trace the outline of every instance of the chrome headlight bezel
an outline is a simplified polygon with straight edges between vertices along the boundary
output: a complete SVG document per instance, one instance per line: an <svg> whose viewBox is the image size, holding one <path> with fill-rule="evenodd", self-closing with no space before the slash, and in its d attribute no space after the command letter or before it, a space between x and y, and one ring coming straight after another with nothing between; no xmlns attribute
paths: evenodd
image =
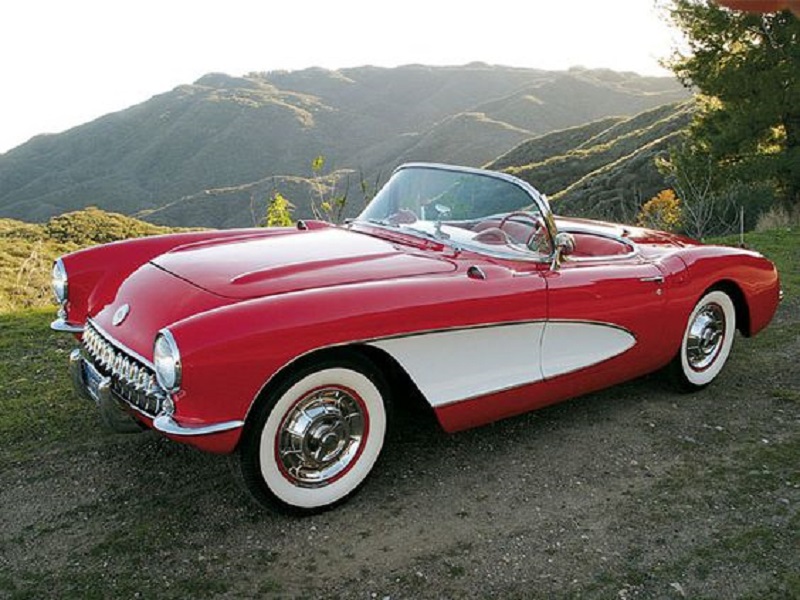
<svg viewBox="0 0 800 600"><path fill-rule="evenodd" d="M153 364L157 382L166 391L170 393L177 392L180 388L182 376L182 368L180 354L177 344L171 332L167 329L162 329L157 335L154 343L153 356Z"/></svg>
<svg viewBox="0 0 800 600"><path fill-rule="evenodd" d="M59 305L64 306L68 299L68 276L62 260L59 258L54 262L52 271L51 282L51 289Z"/></svg>

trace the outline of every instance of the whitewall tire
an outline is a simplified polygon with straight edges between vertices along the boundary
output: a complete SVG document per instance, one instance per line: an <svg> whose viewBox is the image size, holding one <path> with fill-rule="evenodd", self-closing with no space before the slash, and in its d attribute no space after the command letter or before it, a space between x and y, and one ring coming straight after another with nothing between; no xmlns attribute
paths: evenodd
<svg viewBox="0 0 800 600"><path fill-rule="evenodd" d="M329 361L298 370L286 379L256 407L251 426L246 430L240 450L240 463L244 480L251 493L261 502L292 512L314 512L328 508L346 499L360 487L372 470L382 450L387 428L386 399L386 386L381 376L368 361L352 356L346 360Z"/></svg>
<svg viewBox="0 0 800 600"><path fill-rule="evenodd" d="M684 389L690 391L700 389L711 383L722 370L730 354L736 330L736 311L733 302L728 294L719 290L713 290L704 295L695 306L688 318L683 335L679 352L673 362L673 372L679 385Z"/></svg>

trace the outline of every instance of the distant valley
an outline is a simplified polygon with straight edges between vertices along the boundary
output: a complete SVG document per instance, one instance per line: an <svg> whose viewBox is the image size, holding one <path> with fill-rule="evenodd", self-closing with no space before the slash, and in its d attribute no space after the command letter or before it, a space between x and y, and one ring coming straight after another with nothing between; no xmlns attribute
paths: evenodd
<svg viewBox="0 0 800 600"><path fill-rule="evenodd" d="M55 135L40 136L0 156L0 216L40 223L57 214L90 206L136 216L153 223L177 226L235 227L253 225L263 215L268 197L278 190L295 205L295 218L311 217L310 200L316 196L347 193L350 213L363 206L362 181L370 190L384 181L398 164L408 161L432 161L498 168L517 174L552 197L557 211L570 214L614 215L623 214L664 185L652 162L689 121L689 93L671 78L649 78L627 73L578 69L556 72L472 64L460 67L409 66L392 69L369 67L331 71L320 69L249 74L243 78L211 73L190 85L183 85L140 104ZM326 162L320 173L312 173L312 161L321 154Z"/></svg>

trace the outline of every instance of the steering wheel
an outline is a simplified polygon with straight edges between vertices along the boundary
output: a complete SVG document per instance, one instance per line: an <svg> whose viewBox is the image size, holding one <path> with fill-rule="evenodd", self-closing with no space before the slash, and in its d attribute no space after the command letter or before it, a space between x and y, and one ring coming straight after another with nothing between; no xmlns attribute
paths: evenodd
<svg viewBox="0 0 800 600"><path fill-rule="evenodd" d="M533 247L533 242L546 231L545 223L542 218L523 211L514 211L504 216L498 225L499 230L503 230L504 225L514 218L521 218L533 223L532 231L525 241L525 246L530 249L539 251L539 240L536 244L536 248ZM506 232L512 240L517 239L510 232Z"/></svg>
<svg viewBox="0 0 800 600"><path fill-rule="evenodd" d="M413 211L408 209L403 208L388 217L387 220L391 225L410 224L414 223L418 220L416 215Z"/></svg>

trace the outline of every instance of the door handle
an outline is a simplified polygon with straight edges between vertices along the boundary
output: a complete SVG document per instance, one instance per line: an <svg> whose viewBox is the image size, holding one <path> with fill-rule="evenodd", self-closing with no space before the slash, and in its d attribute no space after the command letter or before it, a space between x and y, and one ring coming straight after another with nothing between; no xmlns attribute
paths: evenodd
<svg viewBox="0 0 800 600"><path fill-rule="evenodd" d="M655 276L639 278L641 282L653 282L659 284L663 284L664 282L664 277L660 275Z"/></svg>

